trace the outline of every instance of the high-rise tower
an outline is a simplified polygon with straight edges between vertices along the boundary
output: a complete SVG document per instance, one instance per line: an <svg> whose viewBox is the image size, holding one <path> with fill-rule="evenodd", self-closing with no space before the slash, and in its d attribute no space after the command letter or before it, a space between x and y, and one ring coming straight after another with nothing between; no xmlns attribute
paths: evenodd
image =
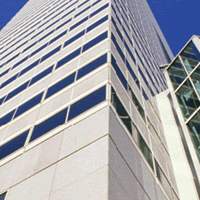
<svg viewBox="0 0 200 200"><path fill-rule="evenodd" d="M150 200L179 200L178 193L173 170L157 105L156 95L167 88L164 77L158 66L169 63L173 56L145 0L30 0L4 28L1 32L0 47L0 137L0 199L13 200L68 200L87 199L131 200L135 199Z"/></svg>

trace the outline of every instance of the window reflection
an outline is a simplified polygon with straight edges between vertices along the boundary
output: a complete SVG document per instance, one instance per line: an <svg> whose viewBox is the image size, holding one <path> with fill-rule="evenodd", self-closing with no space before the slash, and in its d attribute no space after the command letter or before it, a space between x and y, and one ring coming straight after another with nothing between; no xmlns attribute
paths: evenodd
<svg viewBox="0 0 200 200"><path fill-rule="evenodd" d="M187 80L177 92L176 95L184 117L186 121L189 118L190 116L200 105L200 103L196 94L189 80Z"/></svg>
<svg viewBox="0 0 200 200"><path fill-rule="evenodd" d="M200 96L200 67L198 67L193 73L191 76L191 78Z"/></svg>
<svg viewBox="0 0 200 200"><path fill-rule="evenodd" d="M200 60L200 54L196 47L195 46L193 42L190 42L190 43L180 55L189 73L192 71L199 62Z"/></svg>
<svg viewBox="0 0 200 200"><path fill-rule="evenodd" d="M195 149L199 159L200 161L200 110L189 122L187 125L188 128L190 133L191 138L195 147Z"/></svg>
<svg viewBox="0 0 200 200"><path fill-rule="evenodd" d="M168 70L169 75L173 86L174 88L174 90L181 84L186 77L187 75L185 70L179 58L178 57Z"/></svg>

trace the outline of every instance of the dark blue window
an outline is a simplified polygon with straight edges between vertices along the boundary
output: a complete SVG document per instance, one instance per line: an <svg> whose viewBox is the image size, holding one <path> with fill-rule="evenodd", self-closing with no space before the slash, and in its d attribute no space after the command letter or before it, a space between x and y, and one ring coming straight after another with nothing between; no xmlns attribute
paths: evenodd
<svg viewBox="0 0 200 200"><path fill-rule="evenodd" d="M125 78L117 64L116 61L112 55L112 58L111 63L115 70L117 75L119 78L125 89L127 89L127 82Z"/></svg>
<svg viewBox="0 0 200 200"><path fill-rule="evenodd" d="M79 8L88 2L90 0L87 0L85 1L78 6L78 8Z"/></svg>
<svg viewBox="0 0 200 200"><path fill-rule="evenodd" d="M142 89L142 93L145 100L148 100L149 99L147 95L144 90L145 89Z"/></svg>
<svg viewBox="0 0 200 200"><path fill-rule="evenodd" d="M106 87L104 86L91 94L80 100L72 105L71 105L70 109L69 116L68 120L70 120L86 111L91 108L100 103L106 99Z"/></svg>
<svg viewBox="0 0 200 200"><path fill-rule="evenodd" d="M17 78L18 74L15 75L3 83L2 84L0 87L1 88L5 87L7 85L13 81Z"/></svg>
<svg viewBox="0 0 200 200"><path fill-rule="evenodd" d="M115 20L114 20L112 16L112 20L111 18L113 25L114 25L117 32L122 42L123 42L123 37L116 24Z"/></svg>
<svg viewBox="0 0 200 200"><path fill-rule="evenodd" d="M43 95L43 92L38 95L34 97L28 101L26 102L18 108L16 113L14 117L15 118L22 114L33 107L39 103L40 103L41 100Z"/></svg>
<svg viewBox="0 0 200 200"><path fill-rule="evenodd" d="M0 101L0 106L4 100L5 96L1 98Z"/></svg>
<svg viewBox="0 0 200 200"><path fill-rule="evenodd" d="M68 40L64 43L64 47L65 47L73 42L79 38L84 35L85 31L84 29L83 31L82 31L70 39Z"/></svg>
<svg viewBox="0 0 200 200"><path fill-rule="evenodd" d="M40 51L47 47L48 43L45 44L33 52L32 52L30 57L34 56L36 54Z"/></svg>
<svg viewBox="0 0 200 200"><path fill-rule="evenodd" d="M63 32L50 41L49 44L53 43L54 42L63 36L67 33L67 30Z"/></svg>
<svg viewBox="0 0 200 200"><path fill-rule="evenodd" d="M7 143L0 147L0 159L2 159L9 155L13 153L24 146L29 130L25 132L13 139ZM0 195L0 200L1 200L1 196Z"/></svg>
<svg viewBox="0 0 200 200"><path fill-rule="evenodd" d="M18 94L22 91L26 89L28 85L29 81L27 81L27 82L23 84L11 92L10 92L6 98L5 102L12 98L13 97Z"/></svg>
<svg viewBox="0 0 200 200"><path fill-rule="evenodd" d="M12 68L13 69L20 65L21 63L25 62L28 58L30 56L28 56L24 58L14 65Z"/></svg>
<svg viewBox="0 0 200 200"><path fill-rule="evenodd" d="M92 47L106 38L107 38L108 35L107 32L105 32L103 33L92 40L83 46L83 52L91 48Z"/></svg>
<svg viewBox="0 0 200 200"><path fill-rule="evenodd" d="M57 20L45 28L48 29L49 28L58 22L60 19ZM55 30L51 31L49 35L54 31Z"/></svg>
<svg viewBox="0 0 200 200"><path fill-rule="evenodd" d="M33 43L26 48L25 48L23 52L27 51L29 49L37 43L37 41Z"/></svg>
<svg viewBox="0 0 200 200"><path fill-rule="evenodd" d="M89 16L92 17L103 10L109 6L108 2L107 4L98 9Z"/></svg>
<svg viewBox="0 0 200 200"><path fill-rule="evenodd" d="M149 84L145 76L140 68L141 67L138 67L139 73L140 71L141 76L146 84L147 86L148 88L149 86Z"/></svg>
<svg viewBox="0 0 200 200"><path fill-rule="evenodd" d="M87 7L77 14L76 14L74 18L78 17L80 15L90 8L92 6L89 6Z"/></svg>
<svg viewBox="0 0 200 200"><path fill-rule="evenodd" d="M135 82L137 79L137 78L130 65L126 59L126 66L132 76Z"/></svg>
<svg viewBox="0 0 200 200"><path fill-rule="evenodd" d="M31 38L31 40L36 37L44 31L45 30L42 30L39 32ZM34 42L37 43L37 42L38 41ZM25 50L24 49L24 51L25 51Z"/></svg>
<svg viewBox="0 0 200 200"><path fill-rule="evenodd" d="M45 99L51 96L61 90L69 85L74 82L75 74L74 72L73 74L72 74L69 76L65 78L59 82L49 88L46 95Z"/></svg>
<svg viewBox="0 0 200 200"><path fill-rule="evenodd" d="M103 0L98 0L91 5L94 6L100 2L101 1Z"/></svg>
<svg viewBox="0 0 200 200"><path fill-rule="evenodd" d="M136 61L133 55L128 46L126 42L124 42L126 48L134 63L136 63Z"/></svg>
<svg viewBox="0 0 200 200"><path fill-rule="evenodd" d="M29 85L30 86L37 82L38 81L52 72L53 68L53 66L50 67L39 74L37 75L33 78L32 79Z"/></svg>
<svg viewBox="0 0 200 200"><path fill-rule="evenodd" d="M0 119L0 126L1 126L11 121L12 118L15 111L14 109L13 111L12 111L6 115L1 118Z"/></svg>
<svg viewBox="0 0 200 200"><path fill-rule="evenodd" d="M104 55L92 62L85 66L79 70L78 71L77 80L82 77L89 73L90 72L94 70L100 66L107 62L107 54L104 54Z"/></svg>
<svg viewBox="0 0 200 200"><path fill-rule="evenodd" d="M21 71L19 76L21 76L33 68L38 65L40 60L38 60L36 61L30 65L26 68Z"/></svg>
<svg viewBox="0 0 200 200"><path fill-rule="evenodd" d="M74 25L70 28L70 31L74 29L80 25L81 24L88 20L88 17L85 17L85 18L81 20Z"/></svg>
<svg viewBox="0 0 200 200"><path fill-rule="evenodd" d="M6 192L0 195L0 200L4 200L6 195Z"/></svg>
<svg viewBox="0 0 200 200"><path fill-rule="evenodd" d="M116 40L116 39L112 33L111 37L113 42L114 43L117 50L119 54L123 61L124 61L125 57L123 53Z"/></svg>
<svg viewBox="0 0 200 200"><path fill-rule="evenodd" d="M87 28L87 32L88 32L95 28L107 20L108 20L108 16L106 16L104 17L93 24Z"/></svg>
<svg viewBox="0 0 200 200"><path fill-rule="evenodd" d="M14 56L7 61L7 63L11 62L11 61L20 55L20 53L18 53L18 54Z"/></svg>
<svg viewBox="0 0 200 200"><path fill-rule="evenodd" d="M70 54L65 57L57 63L56 69L60 67L71 60L79 55L81 51L81 48L80 48L76 50Z"/></svg>
<svg viewBox="0 0 200 200"><path fill-rule="evenodd" d="M42 62L50 57L59 51L60 51L61 47L61 45L59 46L51 51L51 52L48 53L42 57L41 62Z"/></svg>
<svg viewBox="0 0 200 200"><path fill-rule="evenodd" d="M0 74L0 77L4 76L5 74L9 72L10 68Z"/></svg>
<svg viewBox="0 0 200 200"><path fill-rule="evenodd" d="M30 140L30 142L34 140L48 132L57 127L65 123L66 116L68 108L67 110L67 108L63 110L52 117L41 123L35 126L32 133Z"/></svg>
<svg viewBox="0 0 200 200"><path fill-rule="evenodd" d="M60 29L60 28L68 23L73 19L72 18L68 19L68 20L57 27L56 30Z"/></svg>
<svg viewBox="0 0 200 200"><path fill-rule="evenodd" d="M74 11L75 11L75 8L73 9L67 13L62 17L62 19L70 14ZM70 20L71 20L71 19L70 18Z"/></svg>

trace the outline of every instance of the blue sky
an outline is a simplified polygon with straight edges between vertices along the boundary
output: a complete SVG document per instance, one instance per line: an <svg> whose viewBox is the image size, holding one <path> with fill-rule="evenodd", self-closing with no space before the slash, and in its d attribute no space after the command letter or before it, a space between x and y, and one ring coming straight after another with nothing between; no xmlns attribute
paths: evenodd
<svg viewBox="0 0 200 200"><path fill-rule="evenodd" d="M199 15L200 7L200 0L147 0L165 36L175 56L185 44L191 37L193 35L200 35ZM0 0L0 29L6 25L6 24L15 14L28 0Z"/></svg>

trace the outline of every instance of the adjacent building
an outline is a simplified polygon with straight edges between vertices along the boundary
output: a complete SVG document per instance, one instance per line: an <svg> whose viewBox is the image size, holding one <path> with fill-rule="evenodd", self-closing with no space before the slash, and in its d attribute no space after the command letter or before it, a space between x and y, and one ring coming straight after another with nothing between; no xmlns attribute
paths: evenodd
<svg viewBox="0 0 200 200"><path fill-rule="evenodd" d="M26 4L6 26L0 31L0 183L0 200L73 200L82 199L101 200L105 199L114 200L177 200L182 199L184 191L180 191L179 178L175 176L177 168L173 158L170 154L170 139L167 134L165 119L162 108L168 108L172 120L174 115L170 104L167 95L174 96L173 91L168 89L169 76L164 74L160 67L170 63L174 57L146 1L146 0L29 0ZM188 126L199 128L194 123L198 120L199 104L194 107L184 108L185 123L192 124ZM198 195L190 165L187 169L190 177L187 187L191 187L190 200L198 199ZM176 89L182 87L177 84L183 85L187 82L172 82ZM197 86L192 94L196 94L195 100L200 99ZM168 107L161 105L165 100ZM198 143L195 147L198 156ZM175 70L172 65L168 71ZM184 148L180 139L179 146ZM181 132L176 131L177 138ZM192 72L198 67L193 67ZM189 129L191 134L194 129ZM193 86L199 84L195 82Z"/></svg>

